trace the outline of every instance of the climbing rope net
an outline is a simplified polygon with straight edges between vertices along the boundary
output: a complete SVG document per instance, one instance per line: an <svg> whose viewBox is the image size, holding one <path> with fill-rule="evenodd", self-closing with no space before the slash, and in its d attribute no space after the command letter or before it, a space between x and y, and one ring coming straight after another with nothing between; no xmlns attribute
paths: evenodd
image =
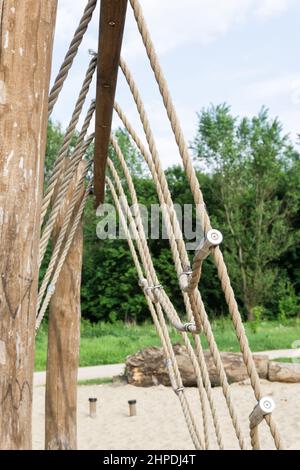
<svg viewBox="0 0 300 470"><path fill-rule="evenodd" d="M120 59L120 68L127 82L140 118L147 144L143 143L119 104L115 102L114 109L134 144L146 162L155 184L177 276L185 307L185 323L181 318L160 282L153 263L140 213L137 194L132 177L124 156L115 136L111 134L111 143L119 163L119 173L111 158L107 162L106 185L111 194L123 228L138 276L138 282L144 294L152 318L162 344L170 381L181 405L189 433L196 449L212 449L212 433L219 449L224 449L222 426L212 390L200 335L205 336L219 379L238 444L241 449L260 449L258 428L262 420L266 422L277 449L283 449L282 440L272 415L273 401L262 395L260 382L221 250L222 234L213 229L204 202L203 197L180 124L140 6L137 0L130 0L134 15L181 157L204 235L191 264L188 256L184 240L158 152L149 120L139 91L130 70L124 60ZM36 320L37 331L44 317L75 235L93 186L93 179L90 175L91 162L87 157L89 148L93 145L95 134L87 134L95 112L95 100L90 104L74 148L70 145L82 114L97 66L97 55L93 53L69 124L46 186L42 206L40 250L40 267L43 261L61 209L72 184L76 181L75 188L70 199L45 272L39 290ZM199 288L204 261L209 255L214 261L240 348L257 404L254 410L250 409L249 434L244 433L221 357ZM49 96L49 118L52 113L93 15L98 0L89 0ZM168 324L173 326L181 335L196 376L201 414L201 422L194 415L189 398L184 387L176 358L169 335ZM126 196L122 181L126 181L128 197Z"/></svg>

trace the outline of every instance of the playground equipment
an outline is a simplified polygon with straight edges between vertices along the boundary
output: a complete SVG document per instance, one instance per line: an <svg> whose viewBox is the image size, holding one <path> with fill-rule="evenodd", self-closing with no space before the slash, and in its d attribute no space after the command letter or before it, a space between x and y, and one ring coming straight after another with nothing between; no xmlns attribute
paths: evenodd
<svg viewBox="0 0 300 470"><path fill-rule="evenodd" d="M223 449L222 427L214 401L199 333L205 336L217 370L237 441L241 449L260 449L258 429L263 419L268 426L276 448L282 450L283 444L272 414L274 403L262 395L259 380L221 250L222 234L211 226L201 190L169 91L138 1L129 1L164 104L186 173L204 236L191 264L188 256L148 117L135 81L127 65L120 55L128 0L102 0L99 33L99 54L93 54L68 127L44 194L41 193L47 119L53 111L96 7L97 0L89 0L49 96L48 105L45 98L48 89L56 8L56 0L45 0L39 10L36 0L12 2L0 3L1 31L0 107L1 118L0 207L1 233L0 340L0 449L23 449L31 447L31 417L34 347L34 337L49 306L49 334L46 395L46 449L76 449L76 397L79 342L79 315L82 254L82 215L92 188L97 206L104 201L105 188L111 193L127 238L138 278L163 347L171 383L180 403L192 441L196 449L211 449L210 430L214 431L218 448ZM182 321L160 282L151 257L139 211L131 212L130 204L139 205L133 181L124 157L111 129L113 110L117 114L148 166L156 186L185 307L186 321ZM207 255L213 258L257 403L255 409L250 408L249 436L243 432L218 348L200 293L199 284ZM184 389L167 328L168 321L182 337L194 368L199 394L202 422L197 422ZM115 97L117 78L119 68L126 79L141 120L148 147L143 144ZM93 77L97 70L96 98L89 107L74 150L70 151L70 144L81 115ZM128 202L118 171L108 156L109 145L114 146L130 195ZM51 238L53 247L46 271L38 289L38 273ZM93 177L87 178L93 163L85 157L92 143L95 149ZM94 115L96 124L95 133L87 134Z"/></svg>

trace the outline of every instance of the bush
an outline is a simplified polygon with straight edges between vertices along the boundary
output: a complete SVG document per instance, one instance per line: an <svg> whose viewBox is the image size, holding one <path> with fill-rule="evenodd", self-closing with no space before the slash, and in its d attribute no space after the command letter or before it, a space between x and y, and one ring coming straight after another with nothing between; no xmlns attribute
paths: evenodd
<svg viewBox="0 0 300 470"><path fill-rule="evenodd" d="M256 333L261 322L264 314L265 312L265 308L262 306L257 306L252 309L253 319L253 320L254 321L250 322L250 327L254 333Z"/></svg>
<svg viewBox="0 0 300 470"><path fill-rule="evenodd" d="M279 320L283 321L288 318L295 317L299 316L300 310L300 298L296 295L295 290L293 286L290 282L287 282L285 288L286 293L279 301Z"/></svg>

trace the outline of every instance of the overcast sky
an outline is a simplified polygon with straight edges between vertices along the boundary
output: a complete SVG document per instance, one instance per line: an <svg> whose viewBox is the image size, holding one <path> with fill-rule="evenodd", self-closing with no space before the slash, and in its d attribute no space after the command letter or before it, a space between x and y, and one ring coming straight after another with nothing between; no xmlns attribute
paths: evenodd
<svg viewBox="0 0 300 470"><path fill-rule="evenodd" d="M284 125L284 129L295 141L300 129L300 66L299 55L300 33L300 0L140 0L184 130L187 140L191 141L195 135L197 127L197 112L211 103L216 104L226 102L231 105L234 114L250 116L258 112L263 104L268 107L272 116L278 116ZM122 54L133 72L145 103L157 141L164 167L180 161L159 95L129 5ZM67 125L83 79L89 59L88 49L97 49L98 10L97 10L55 109L53 118L62 123L63 127ZM52 79L56 75L83 11L87 0L58 0L58 15L55 40ZM141 130L134 104L120 73L117 91L117 99L141 135ZM90 99L95 95L95 83L93 83ZM120 125L119 121L115 118L114 127Z"/></svg>

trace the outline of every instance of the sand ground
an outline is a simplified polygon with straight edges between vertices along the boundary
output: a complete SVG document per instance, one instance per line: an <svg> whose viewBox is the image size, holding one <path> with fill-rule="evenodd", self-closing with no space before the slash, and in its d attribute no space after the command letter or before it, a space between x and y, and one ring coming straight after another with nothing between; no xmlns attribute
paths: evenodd
<svg viewBox="0 0 300 470"><path fill-rule="evenodd" d="M111 384L107 385L78 386L78 448L83 450L88 449L95 450L102 449L109 450L124 449L133 450L144 449L148 450L177 449L188 450L193 448L177 396L170 388L162 386L147 388L138 388L130 385ZM300 384L287 384L262 381L263 394L272 396L276 403L274 414L277 423L285 443L285 447L289 449L300 449L300 408L299 404ZM253 408L255 402L252 390L250 386L244 383L231 385L233 397L244 432L248 440L248 417ZM45 390L44 386L36 386L34 391L33 432L33 443L35 449L42 449L44 442L44 398ZM220 423L226 449L238 449L238 444L231 423L222 393L221 388L214 388L213 393L218 411ZM185 390L190 400L197 422L201 423L198 393L197 388L190 388ZM262 423L260 430L262 449L274 449L266 423ZM93 419L88 416L88 397L98 397L97 417ZM129 399L137 399L137 417L128 417L128 403ZM216 448L212 424L210 422L212 448Z"/></svg>

